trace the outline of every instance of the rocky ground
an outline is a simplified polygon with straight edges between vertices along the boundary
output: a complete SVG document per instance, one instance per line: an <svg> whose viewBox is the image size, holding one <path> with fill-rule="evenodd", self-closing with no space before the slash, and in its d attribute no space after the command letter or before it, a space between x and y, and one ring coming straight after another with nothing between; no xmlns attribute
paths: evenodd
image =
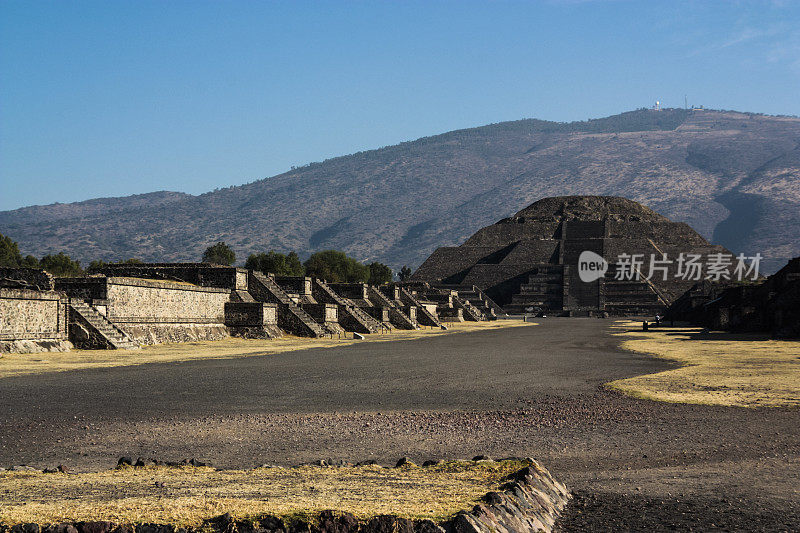
<svg viewBox="0 0 800 533"><path fill-rule="evenodd" d="M608 380L670 368L666 363L619 350L606 321L594 319L546 319L541 326L463 334L407 342L379 343L267 356L59 373L0 379L0 466L25 463L43 468L61 463L79 471L111 468L122 455L179 459L190 456L223 467L248 467L265 463L292 464L320 460L357 462L371 459L388 465L405 455L419 462L433 458L468 458L477 455L535 457L576 494L560 523L563 531L606 530L799 530L800 521L800 411L791 409L753 409L667 404L633 399L601 389Z"/></svg>

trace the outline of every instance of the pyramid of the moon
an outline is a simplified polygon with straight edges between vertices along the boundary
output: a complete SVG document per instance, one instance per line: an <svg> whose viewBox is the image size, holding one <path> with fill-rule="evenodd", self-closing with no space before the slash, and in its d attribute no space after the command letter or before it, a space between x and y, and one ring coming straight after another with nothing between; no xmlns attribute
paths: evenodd
<svg viewBox="0 0 800 533"><path fill-rule="evenodd" d="M720 253L729 257L730 252L720 246L712 245L687 224L673 221L636 202L624 198L605 196L567 196L541 199L512 216L481 229L460 246L438 248L410 278L435 284L478 286L510 313L534 309L580 315L606 311L611 314L650 314L657 313L697 282L696 273L678 261L681 254L686 258L699 255L703 265ZM608 263L606 274L590 281L593 271L587 260L602 264L597 255Z"/></svg>

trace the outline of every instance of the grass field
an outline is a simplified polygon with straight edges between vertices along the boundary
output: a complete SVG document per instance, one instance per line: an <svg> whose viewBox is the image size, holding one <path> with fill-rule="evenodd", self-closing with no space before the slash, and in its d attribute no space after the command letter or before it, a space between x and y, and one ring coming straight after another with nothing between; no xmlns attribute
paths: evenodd
<svg viewBox="0 0 800 533"><path fill-rule="evenodd" d="M800 406L800 341L771 339L765 335L706 332L697 327L653 329L647 332L639 331L642 323L626 321L615 324L616 335L626 338L621 344L624 349L676 361L680 366L671 370L610 382L608 387L633 396L660 401L750 407Z"/></svg>
<svg viewBox="0 0 800 533"><path fill-rule="evenodd" d="M387 513L409 518L427 518L435 521L444 520L459 511L471 509L481 496L498 487L506 476L530 464L526 461L477 462L457 461L428 467L406 466L399 468L384 468L379 466L341 467L304 466L293 468L270 467L251 470L216 470L205 467L127 467L105 472L82 474L10 472L0 473L0 522L8 525L29 522L41 524L97 520L108 520L118 523L135 523L148 522L181 526L198 526L206 519L228 512L238 519L270 514L290 519L311 517L322 510L348 511L361 519Z"/></svg>
<svg viewBox="0 0 800 533"><path fill-rule="evenodd" d="M425 328L417 330L396 330L392 333L366 335L364 340L353 340L351 333L347 339L317 339L289 336L271 340L231 338L223 340L160 345L145 347L139 350L75 350L68 352L50 352L30 354L0 354L0 378L22 375L96 368L126 366L150 363L180 362L201 359L218 359L270 355L305 349L339 347L357 343L411 340L436 336L511 327L529 326L535 324L518 320L497 320L489 322L464 322L447 324L447 331L436 328Z"/></svg>

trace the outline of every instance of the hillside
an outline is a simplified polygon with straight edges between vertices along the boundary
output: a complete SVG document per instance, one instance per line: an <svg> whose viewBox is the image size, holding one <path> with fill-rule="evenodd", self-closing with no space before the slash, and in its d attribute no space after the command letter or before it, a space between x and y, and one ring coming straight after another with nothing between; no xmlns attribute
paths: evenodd
<svg viewBox="0 0 800 533"><path fill-rule="evenodd" d="M730 112L671 110L640 110L587 122L559 123L530 119L466 129L311 164L281 175L196 196L168 193L26 208L0 213L0 231L18 241L23 253L38 255L62 250L81 260L129 258L169 261L197 260L205 246L220 239L230 243L242 259L251 252L297 250L302 256L324 248L340 248L362 260L380 260L396 268L404 264L418 266L437 246L456 245L480 228L509 215L543 197L584 194L623 196L644 204L674 220L688 222L705 237L732 250L768 255L772 271L800 252L800 119Z"/></svg>

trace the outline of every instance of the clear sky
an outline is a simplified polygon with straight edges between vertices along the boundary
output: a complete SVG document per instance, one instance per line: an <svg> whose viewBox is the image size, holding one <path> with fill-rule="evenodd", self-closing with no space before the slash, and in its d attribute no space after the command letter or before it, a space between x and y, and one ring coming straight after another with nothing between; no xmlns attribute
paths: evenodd
<svg viewBox="0 0 800 533"><path fill-rule="evenodd" d="M0 1L0 209L164 190L198 193L268 177L306 163L456 129L525 117L565 121L593 118L651 105L657 99L667 106L702 105L713 108L800 115L800 1L707 2L641 1L332 2L170 1Z"/></svg>

